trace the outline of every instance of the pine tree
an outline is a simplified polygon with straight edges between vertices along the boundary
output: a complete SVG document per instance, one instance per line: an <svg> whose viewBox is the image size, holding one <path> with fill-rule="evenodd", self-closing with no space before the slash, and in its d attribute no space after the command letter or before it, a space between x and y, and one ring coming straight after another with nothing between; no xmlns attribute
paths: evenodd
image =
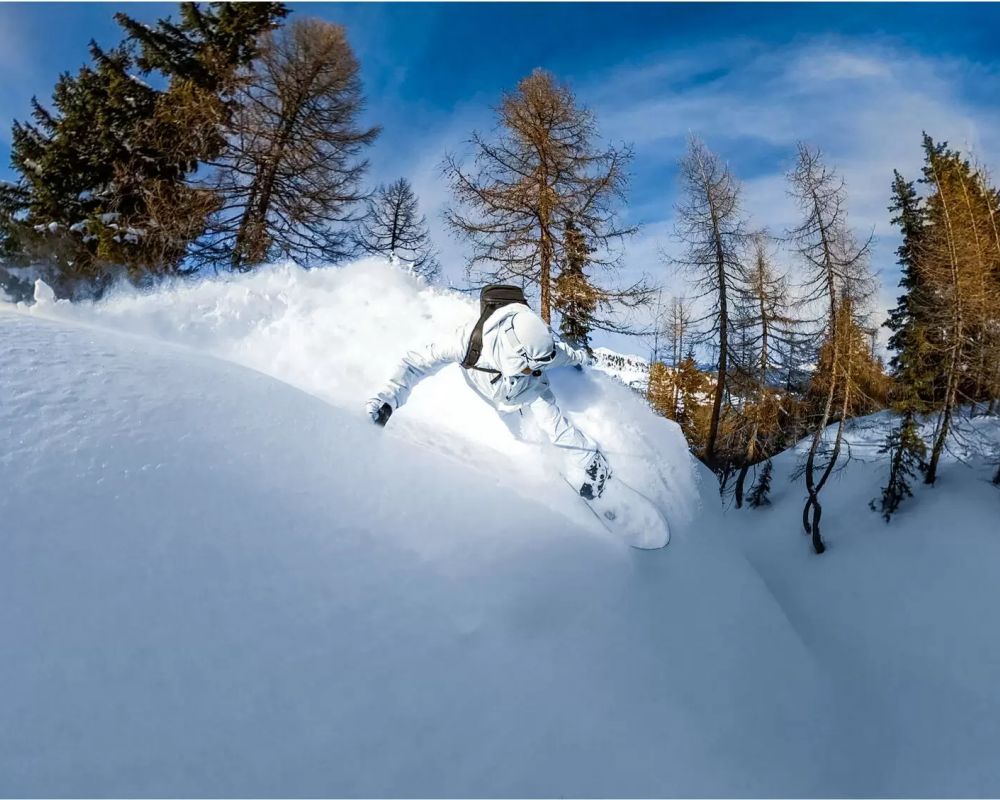
<svg viewBox="0 0 1000 800"><path fill-rule="evenodd" d="M914 412L908 410L902 418L900 425L890 431L878 453L890 455L890 469L888 483L882 490L881 497L871 501L870 507L881 514L887 523L903 501L912 495L910 480L927 467L924 461L926 446L920 435L919 428Z"/></svg>
<svg viewBox="0 0 1000 800"><path fill-rule="evenodd" d="M898 285L905 291L898 298L896 307L889 312L889 317L884 326L893 332L887 345L894 354L888 365L907 399L907 403L918 411L933 395L935 370L932 361L928 341L933 332L923 314L929 299L917 263L922 238L927 223L925 210L912 183L907 181L895 170L892 188L893 200L888 210L896 213L891 222L901 230L902 242L897 251L902 276Z"/></svg>
<svg viewBox="0 0 1000 800"><path fill-rule="evenodd" d="M773 465L772 461L769 457L764 463L762 468L755 481L748 496L748 505L753 508L758 508L766 505L770 505L769 493L771 488Z"/></svg>
<svg viewBox="0 0 1000 800"><path fill-rule="evenodd" d="M436 255L431 245L425 217L419 214L416 198L408 181L403 177L387 186L383 185L378 188L373 198L369 198L367 214L359 223L356 235L356 245L361 252L399 261L412 272L430 279L436 276L440 268Z"/></svg>
<svg viewBox="0 0 1000 800"><path fill-rule="evenodd" d="M124 216L132 220L132 227L144 229L139 242L144 261L178 266L191 244L205 229L208 217L220 207L220 199L214 190L190 180L199 167L218 158L227 146L229 131L243 99L237 96L245 81L247 68L258 55L263 36L277 27L288 11L281 2L240 3L180 4L179 20L161 19L153 26L144 25L119 12L115 17L138 52L136 63L145 75L155 73L168 80L167 90L158 94L152 119L141 126L137 134L138 151L117 169L119 194L132 198L142 211ZM145 176L143 168L151 153L163 171Z"/></svg>
<svg viewBox="0 0 1000 800"><path fill-rule="evenodd" d="M17 217L34 232L44 232L47 243L22 237L23 247L69 253L61 267L69 284L82 278L100 286L118 265L127 265L135 276L151 272L178 272L188 243L199 233L215 199L185 182L204 158L209 157L223 144L222 127L227 107L224 95L240 68L254 53L256 35L284 13L279 4L213 5L207 11L187 3L182 6L183 22L177 26L165 19L153 27L142 26L121 14L116 17L126 31L126 41L106 52L91 42L91 62L74 75L62 74L54 89L51 111L33 99L32 123L14 123L11 162L21 176L18 187L25 196ZM187 62L167 68L166 61L149 55L168 53L168 44L186 50ZM154 89L134 74L156 70L168 83L166 90ZM148 43L161 31L170 31L170 42ZM249 25L233 25L236 20L251 20Z"/></svg>
<svg viewBox="0 0 1000 800"><path fill-rule="evenodd" d="M71 278L101 278L106 272L102 250L114 244L123 244L130 225L120 218L136 210L120 202L120 188L116 182L118 165L130 160L140 126L153 117L157 93L131 76L135 61L126 45L106 52L91 41L90 49L92 64L83 66L76 75L61 74L53 91L52 112L32 99L32 123L13 123L11 164L20 175L19 187L22 197L24 222L32 229L44 233L51 239L71 242L74 251L70 264L64 265ZM149 160L145 175L158 168L155 160Z"/></svg>
<svg viewBox="0 0 1000 800"><path fill-rule="evenodd" d="M565 262L553 286L553 302L561 317L560 333L564 341L593 355L590 338L600 294L590 283L585 271L592 249L587 243L583 234L571 218L564 226Z"/></svg>
<svg viewBox="0 0 1000 800"><path fill-rule="evenodd" d="M25 188L16 184L8 182L0 182L0 261L9 262L18 258L22 251L21 239L24 234L24 226L21 218L28 203L29 197Z"/></svg>
<svg viewBox="0 0 1000 800"><path fill-rule="evenodd" d="M115 19L140 49L138 64L145 74L156 72L172 80L177 79L191 83L209 93L206 98L222 97L224 101L230 100L239 80L236 69L251 63L258 54L260 34L275 28L288 11L281 2L258 2L245 4L221 2L203 4L184 1L179 8L179 20L161 19L153 27L143 24L122 13L115 14ZM216 151L222 148L222 130L211 131ZM195 140L202 140L201 132L192 132Z"/></svg>

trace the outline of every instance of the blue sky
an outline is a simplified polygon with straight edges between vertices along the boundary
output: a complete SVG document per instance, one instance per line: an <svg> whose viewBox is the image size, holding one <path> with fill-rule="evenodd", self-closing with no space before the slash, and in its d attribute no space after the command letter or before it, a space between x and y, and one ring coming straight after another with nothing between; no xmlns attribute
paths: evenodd
<svg viewBox="0 0 1000 800"><path fill-rule="evenodd" d="M414 183L442 254L447 278L462 281L464 246L448 236L439 217L449 195L437 168L445 151L459 152L472 129L489 130L498 96L536 66L546 67L573 87L580 101L594 109L605 140L633 143L635 154L626 218L642 227L626 248L622 281L644 272L665 285L665 293L683 293L683 282L662 264L676 244L671 237L677 166L688 133L697 133L729 162L744 184L744 204L753 222L779 232L794 222L795 212L785 193L783 178L799 138L820 146L847 180L852 220L860 232L876 232L873 267L883 281L882 295L873 302L879 316L895 295L894 237L885 208L892 168L917 177L922 130L972 152L1000 172L1000 47L996 45L1000 6L989 4L610 4L470 4L292 3L293 14L315 16L344 24L361 61L369 103L366 116L385 130L371 154L372 183L405 175ZM60 70L75 70L86 58L89 38L109 46L118 39L112 14L120 8L148 22L175 11L175 4L0 4L0 177L11 178L7 165L10 121L25 116L32 93L46 100ZM645 343L608 337L601 342L642 353ZM783 264L795 273L794 259L782 253Z"/></svg>

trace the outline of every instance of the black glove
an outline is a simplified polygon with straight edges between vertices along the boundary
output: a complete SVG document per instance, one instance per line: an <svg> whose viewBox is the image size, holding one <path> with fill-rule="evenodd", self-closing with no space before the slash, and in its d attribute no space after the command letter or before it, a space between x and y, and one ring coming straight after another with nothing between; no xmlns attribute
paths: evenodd
<svg viewBox="0 0 1000 800"><path fill-rule="evenodd" d="M392 413L392 408L389 404L377 399L372 399L366 404L366 409L370 417L375 424L381 427L385 426Z"/></svg>

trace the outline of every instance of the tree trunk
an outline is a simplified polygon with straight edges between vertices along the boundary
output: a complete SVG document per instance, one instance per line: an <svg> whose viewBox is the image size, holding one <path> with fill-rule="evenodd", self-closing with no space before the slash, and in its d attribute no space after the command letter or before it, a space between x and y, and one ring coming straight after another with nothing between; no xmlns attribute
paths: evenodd
<svg viewBox="0 0 1000 800"><path fill-rule="evenodd" d="M819 492L822 487L822 482L817 485L815 478L815 459L826 427L829 423L837 386L837 375L840 358L840 346L838 310L836 288L833 271L833 260L826 229L822 224L821 205L818 197L813 193L813 203L819 220L826 272L827 288L830 309L831 365L830 385L827 394L822 415L812 440L806 463L805 478L808 496L803 512L803 525L806 533L812 535L814 549L821 554L825 548L819 535L818 526L822 511L818 499ZM845 387L845 401L847 396L847 387ZM838 428L838 446L840 433Z"/></svg>
<svg viewBox="0 0 1000 800"><path fill-rule="evenodd" d="M951 277L952 303L952 343L947 376L948 380L944 406L941 412L940 422L925 477L925 484L933 485L936 480L937 467L949 432L953 409L957 395L962 341L965 334L961 278L953 224L944 188L941 183L936 168L931 162L945 218L945 230Z"/></svg>
<svg viewBox="0 0 1000 800"><path fill-rule="evenodd" d="M705 449L705 459L710 468L716 469L716 446L723 398L727 381L728 357L728 320L727 287L725 268L725 258L721 240L717 215L710 197L709 201L712 208L713 232L715 242L717 278L719 285L719 352L716 383L710 426Z"/></svg>
<svg viewBox="0 0 1000 800"><path fill-rule="evenodd" d="M266 258L267 217L271 208L272 197L279 168L297 124L310 86L315 82L323 65L317 61L299 86L297 91L287 104L282 105L283 123L269 153L263 174L257 173L251 195L257 202L248 204L238 230L233 256L233 266L238 269L249 263L253 264Z"/></svg>

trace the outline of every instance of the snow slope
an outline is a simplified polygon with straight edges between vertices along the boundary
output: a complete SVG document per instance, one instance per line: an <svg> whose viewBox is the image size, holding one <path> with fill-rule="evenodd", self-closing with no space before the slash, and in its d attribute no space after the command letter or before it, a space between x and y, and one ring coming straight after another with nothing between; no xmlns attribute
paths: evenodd
<svg viewBox="0 0 1000 800"><path fill-rule="evenodd" d="M907 797L1000 796L1000 638L993 611L1000 606L1000 490L989 482L996 468L992 460L1000 450L1000 418L961 419L934 488L914 481L913 498L906 500L888 525L866 505L887 481L888 463L877 451L889 426L899 423L886 412L850 421L846 441L852 462L823 489L823 529L828 553L816 558L802 532L803 483L789 481L802 454L790 450L775 459L771 507L730 511L726 516L730 539L746 553L816 658L830 667L831 680L863 699L863 724L876 743L884 768L880 781L865 793ZM932 425L927 425L923 436L929 441Z"/></svg>
<svg viewBox="0 0 1000 800"><path fill-rule="evenodd" d="M185 350L66 324L4 313L0 328L5 354L0 373L8 398L0 414L3 439L0 559L0 682L5 695L0 733L0 792L5 795L539 795L821 793L826 785L851 786L851 771L843 763L817 767L809 753L829 749L844 736L839 707L811 655L748 563L713 537L681 528L668 551L641 554L610 539L576 512L575 499L540 488L533 498L499 475L489 478L286 384Z"/></svg>
<svg viewBox="0 0 1000 800"><path fill-rule="evenodd" d="M289 267L141 293L126 290L99 304L55 304L39 286L34 307L0 306L0 438L0 796L536 796L996 794L1000 786L993 679L1000 664L988 612L1000 598L990 565L998 562L986 508L994 488L977 482L958 495L971 506L960 547L941 534L951 493L920 493L903 530L884 524L862 505L877 489L877 467L830 485L851 511L827 510L830 552L819 560L795 531L796 491L776 479L776 507L759 512L717 512L710 477L700 483L675 425L650 415L634 392L603 375L565 370L554 382L567 408L609 450L617 469L658 499L675 526L665 551L638 552L611 538L554 478L544 446L515 442L451 367L426 382L381 431L358 408L404 348L471 312L469 299L429 288L374 263L345 269L305 272ZM947 465L942 481L957 484L959 464ZM889 536L915 543L901 555Z"/></svg>

